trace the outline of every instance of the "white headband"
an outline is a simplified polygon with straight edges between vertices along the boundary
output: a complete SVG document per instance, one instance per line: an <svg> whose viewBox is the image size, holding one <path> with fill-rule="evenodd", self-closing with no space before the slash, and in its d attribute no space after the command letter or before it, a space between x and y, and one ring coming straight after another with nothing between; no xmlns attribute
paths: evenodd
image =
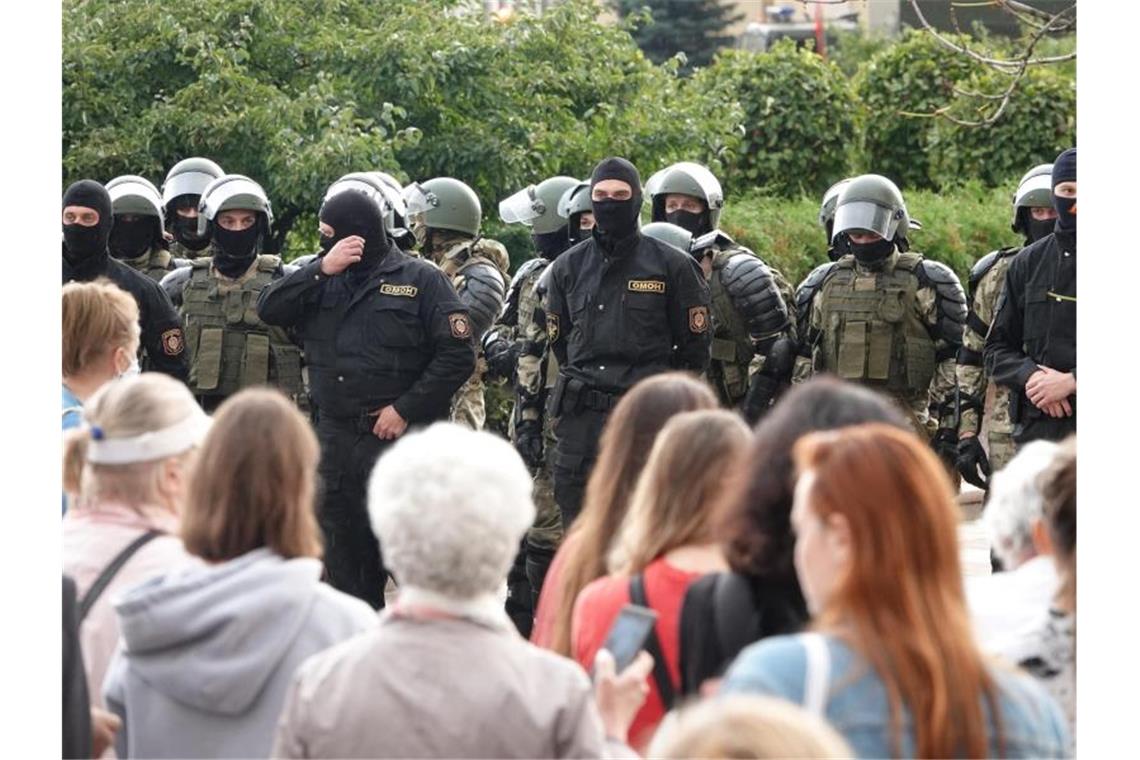
<svg viewBox="0 0 1140 760"><path fill-rule="evenodd" d="M163 429L125 438L104 439L102 429L96 426L91 427L92 440L89 444L86 457L88 463L118 465L159 460L182 453L202 443L212 423L212 419L197 408L190 416L178 423Z"/></svg>

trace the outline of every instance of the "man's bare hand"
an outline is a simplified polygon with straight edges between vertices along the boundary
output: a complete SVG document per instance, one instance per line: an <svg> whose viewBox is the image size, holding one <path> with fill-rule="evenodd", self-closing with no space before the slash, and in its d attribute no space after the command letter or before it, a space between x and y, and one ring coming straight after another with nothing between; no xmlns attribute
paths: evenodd
<svg viewBox="0 0 1140 760"><path fill-rule="evenodd" d="M407 427L407 423L395 409L391 404L380 410L376 423L373 428L373 433L379 438L383 440L389 440L397 438L404 433Z"/></svg>
<svg viewBox="0 0 1140 760"><path fill-rule="evenodd" d="M1064 402L1068 406L1067 398L1076 393L1076 381L1071 373L1063 373L1047 367L1042 367L1031 376L1026 384L1026 395L1033 404L1047 413L1050 413L1046 407ZM1071 407L1068 412L1065 416L1071 416Z"/></svg>
<svg viewBox="0 0 1140 760"><path fill-rule="evenodd" d="M342 272L351 265L360 261L363 255L365 240L359 236L348 236L337 242L321 259L320 270L327 276L332 276Z"/></svg>

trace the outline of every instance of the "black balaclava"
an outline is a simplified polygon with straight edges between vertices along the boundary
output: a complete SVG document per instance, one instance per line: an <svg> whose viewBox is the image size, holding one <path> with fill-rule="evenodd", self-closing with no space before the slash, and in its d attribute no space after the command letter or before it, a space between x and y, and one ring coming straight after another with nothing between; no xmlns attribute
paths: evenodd
<svg viewBox="0 0 1140 760"><path fill-rule="evenodd" d="M122 215L115 215L115 220L109 240L109 252L115 259L134 259L142 256L153 247L157 247L162 234L158 217L142 215L131 221L124 220Z"/></svg>
<svg viewBox="0 0 1140 760"><path fill-rule="evenodd" d="M552 261L572 245L569 235L569 223L556 230L546 233L532 233L532 242L542 258Z"/></svg>
<svg viewBox="0 0 1140 760"><path fill-rule="evenodd" d="M893 242L884 238L872 243L862 244L857 244L851 241L846 232L841 239L846 245L847 250L854 255L856 261L865 266L873 269L881 265L893 252L895 246Z"/></svg>
<svg viewBox="0 0 1140 760"><path fill-rule="evenodd" d="M1053 204L1059 214L1055 224L1055 230L1075 236L1077 228L1076 208L1076 198L1059 198L1054 192L1052 196ZM1077 178L1077 155L1075 147L1067 150L1060 154L1054 163L1052 173L1052 186L1054 190L1059 183L1071 181L1075 182Z"/></svg>
<svg viewBox="0 0 1140 760"><path fill-rule="evenodd" d="M333 228L334 236L321 235L321 245L322 255L328 252L340 240L355 235L364 239L365 243L361 261L348 267L347 273L357 276L367 274L382 260L389 250L389 241L384 225L380 208L374 200L360 190L345 190L326 200L319 213L319 219Z"/></svg>
<svg viewBox="0 0 1140 760"><path fill-rule="evenodd" d="M200 251L207 247L210 242L209 230L200 237L198 233L198 222L197 217L183 217L176 212L178 208L192 205L196 208L201 196L190 194L184 194L175 198L168 204L167 211L168 219L171 219L171 232L177 241L189 250Z"/></svg>
<svg viewBox="0 0 1140 760"><path fill-rule="evenodd" d="M679 209L665 214L665 221L688 230L695 238L712 230L709 221L709 212L707 208L699 213L695 213Z"/></svg>
<svg viewBox="0 0 1140 760"><path fill-rule="evenodd" d="M1053 233L1056 219L1035 220L1032 216L1030 208L1023 207L1017 210L1021 218L1020 225L1026 239L1026 246Z"/></svg>
<svg viewBox="0 0 1140 760"><path fill-rule="evenodd" d="M233 278L239 277L249 269L258 253L259 246L267 226L264 212L257 211L257 221L247 229L236 231L228 230L220 226L215 219L211 224L213 231L214 253L213 260L214 266L225 276Z"/></svg>
<svg viewBox="0 0 1140 760"><path fill-rule="evenodd" d="M590 187L591 197L595 186L600 182L606 180L620 180L629 184L633 194L626 200L616 200L610 199L592 202L595 221L594 236L606 247L612 249L613 244L636 233L642 204L642 191L639 173L635 166L624 158L612 157L603 160L596 166L592 174Z"/></svg>
<svg viewBox="0 0 1140 760"><path fill-rule="evenodd" d="M113 225L112 202L109 194L104 186L92 180L84 179L70 185L64 193L61 210L70 206L79 206L91 208L98 212L99 220L94 226L88 227L78 224L62 224L64 242L63 255L73 267L78 267L86 262L93 261L107 257L108 243Z"/></svg>

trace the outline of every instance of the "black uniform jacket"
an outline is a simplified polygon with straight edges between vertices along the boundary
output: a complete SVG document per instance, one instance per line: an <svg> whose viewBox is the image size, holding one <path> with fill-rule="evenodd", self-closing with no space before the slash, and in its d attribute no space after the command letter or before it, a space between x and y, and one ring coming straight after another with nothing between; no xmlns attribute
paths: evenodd
<svg viewBox="0 0 1140 760"><path fill-rule="evenodd" d="M546 300L547 338L565 374L606 392L622 392L644 378L673 368L702 373L708 365L711 334L709 319L710 292L698 264L689 256L657 240L636 233L614 245L613 254L608 253L595 236L572 247L553 262Z"/></svg>
<svg viewBox="0 0 1140 760"><path fill-rule="evenodd" d="M185 349L181 319L169 298L156 281L105 254L83 262L79 267L73 267L66 258L62 259L62 280L64 284L72 281L86 282L105 277L133 296L139 307L141 332L140 341L146 353L146 369L162 372L184 382L188 379L189 367Z"/></svg>
<svg viewBox="0 0 1140 760"><path fill-rule="evenodd" d="M258 299L258 316L268 324L296 328L303 342L311 394L321 417L353 418L391 404L408 424L423 424L448 417L451 397L474 371L475 355L468 312L444 274L427 262L408 256L392 246L373 270L360 279L349 272L329 277L320 272L321 257L265 288Z"/></svg>

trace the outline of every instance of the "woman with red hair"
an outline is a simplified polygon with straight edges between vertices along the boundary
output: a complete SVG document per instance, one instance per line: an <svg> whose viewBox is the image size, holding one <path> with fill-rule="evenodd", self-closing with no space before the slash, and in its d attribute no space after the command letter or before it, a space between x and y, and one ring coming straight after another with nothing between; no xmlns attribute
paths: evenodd
<svg viewBox="0 0 1140 760"><path fill-rule="evenodd" d="M964 595L957 537L958 514L947 474L932 451L913 434L882 424L867 424L839 431L808 434L796 444L794 454L798 480L792 509L796 571L813 619L810 633L766 639L746 649L728 672L721 693L746 692L769 694L802 704L831 723L861 757L1064 757L1069 737L1061 709L1028 676L984 658L974 641Z"/></svg>

